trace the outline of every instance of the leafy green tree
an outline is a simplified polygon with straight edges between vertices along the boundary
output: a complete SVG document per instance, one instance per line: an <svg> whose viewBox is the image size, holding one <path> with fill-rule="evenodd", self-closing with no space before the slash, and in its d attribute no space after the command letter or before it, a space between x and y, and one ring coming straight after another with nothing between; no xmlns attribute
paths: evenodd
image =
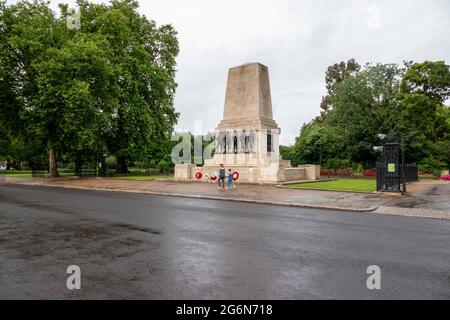
<svg viewBox="0 0 450 320"><path fill-rule="evenodd" d="M294 152L294 146L292 145L280 145L280 147L279 148L281 157L286 160L291 160L292 163L297 160L296 159Z"/></svg>
<svg viewBox="0 0 450 320"><path fill-rule="evenodd" d="M5 1L0 1L0 124L2 144L0 154L25 158L29 161L45 150L48 154L51 176L57 176L57 152L74 157L84 151L93 152L104 146L117 157L117 171L127 172L127 161L161 159L166 156L171 134L178 117L173 106L173 99L176 87L175 78L175 59L178 53L178 43L175 30L169 25L160 26L138 13L138 2L130 0L113 0L110 5L92 3L84 0L78 1L82 18L81 30L70 30L66 24L68 5L60 5L61 15L57 16L50 10L48 2L38 0L33 2L22 1L8 6Z"/></svg>
<svg viewBox="0 0 450 320"><path fill-rule="evenodd" d="M285 159L292 160L293 165L305 163L323 164L323 159L334 157L342 148L342 136L338 127L335 127L324 124L316 120L308 124L306 124L302 127L300 135L296 140L296 142L290 151Z"/></svg>
<svg viewBox="0 0 450 320"><path fill-rule="evenodd" d="M450 162L449 108L445 103L449 97L450 84L449 77L449 67L443 62L427 62L420 63L405 62L403 67L393 64L366 65L364 69L343 79L336 77L338 80L326 86L332 89L327 99L333 108L327 109L326 117L316 118L302 128L301 133L289 154L296 162L310 162L340 165L344 163L357 163L372 166L378 157L373 151L373 146L379 143L377 133L387 133L393 129L401 140L407 144L407 162L423 162L441 166ZM340 74L336 71L330 74Z"/></svg>
<svg viewBox="0 0 450 320"><path fill-rule="evenodd" d="M429 61L424 61L426 62L413 64L406 73L401 84L401 112L402 116L399 122L398 131L405 142L406 142L409 158L418 161L425 158L430 164L435 159L436 163L450 163L450 159L448 149L450 145L449 141L450 131L450 113L449 108L445 103L450 96L450 73L449 66L442 61L433 62Z"/></svg>
<svg viewBox="0 0 450 320"><path fill-rule="evenodd" d="M403 78L401 88L403 93L410 94L423 94L436 101L443 103L450 97L450 77L449 66L443 61L438 61L434 62L430 61L424 61L426 62L413 64L408 70Z"/></svg>
<svg viewBox="0 0 450 320"><path fill-rule="evenodd" d="M327 92L326 96L322 97L322 101L320 106L322 110L322 117L332 108L332 101L331 97L337 84L338 84L353 75L357 74L361 68L359 64L352 58L346 62L342 61L340 63L336 63L328 67L325 75L325 79Z"/></svg>
<svg viewBox="0 0 450 320"><path fill-rule="evenodd" d="M169 24L157 27L156 23L139 14L137 1L129 0L121 1L112 1L110 6L92 4L87 1L78 1L83 19L81 33L101 35L107 42L111 53L109 58L114 68L114 81L117 85L118 90L111 93L118 103L112 114L112 124L109 131L105 132L103 136L109 151L117 156L117 172L127 172L127 161L131 161L152 158L161 158L165 149L160 141L168 141L179 114L174 110L173 101L176 86L175 79L175 59L179 50L175 31Z"/></svg>
<svg viewBox="0 0 450 320"><path fill-rule="evenodd" d="M62 35L65 31L62 23L55 18L54 14L49 8L47 2L41 1L28 2L21 1L16 4L7 6L3 1L0 8L1 44L0 54L2 62L0 71L2 92L0 104L3 114L8 113L7 121L14 132L22 135L24 139L30 141L27 137L34 128L32 117L36 107L35 103L39 99L38 76L37 65L48 58L47 49L58 46L64 41ZM51 138L48 142L49 156L53 177L56 173L56 162L55 151ZM50 137L52 132L38 132L43 135L38 137L45 141L45 136Z"/></svg>
<svg viewBox="0 0 450 320"><path fill-rule="evenodd" d="M76 156L83 152L89 151L95 154L102 146L101 136L102 130L110 124L111 109L115 102L111 97L111 93L115 91L114 83L112 79L113 69L108 58L108 45L102 40L80 34L74 36L72 40L67 41L61 48L49 48L48 53L48 59L40 63L37 67L39 71L38 83L39 95L32 114L36 130L43 134L52 147L66 153Z"/></svg>
<svg viewBox="0 0 450 320"><path fill-rule="evenodd" d="M398 94L403 70L394 64L381 65L383 64L378 64L374 66L368 66L358 74L349 78L337 85L332 97L334 107L327 120L328 124L342 128L344 139L346 142L345 148L342 152L343 157L359 163L374 163L376 159L376 155L372 150L377 141L377 134L390 131L393 126L397 123L399 115L399 109Z"/></svg>

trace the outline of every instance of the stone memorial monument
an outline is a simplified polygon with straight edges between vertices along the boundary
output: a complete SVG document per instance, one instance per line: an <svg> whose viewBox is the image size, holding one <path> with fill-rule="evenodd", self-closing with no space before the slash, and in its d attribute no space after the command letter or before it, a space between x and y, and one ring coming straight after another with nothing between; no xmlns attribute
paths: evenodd
<svg viewBox="0 0 450 320"><path fill-rule="evenodd" d="M200 167L190 164L176 164L175 169L175 180L199 180L207 177L209 181L214 181L219 165L224 164L226 170L231 169L240 182L275 184L288 181L313 180L319 179L320 173L320 166L310 165L292 167L290 161L282 160L279 151L279 139L280 129L273 118L268 68L260 63L251 63L229 69L227 82L223 120L219 124L215 132L215 153L212 159L205 160L204 166Z"/></svg>

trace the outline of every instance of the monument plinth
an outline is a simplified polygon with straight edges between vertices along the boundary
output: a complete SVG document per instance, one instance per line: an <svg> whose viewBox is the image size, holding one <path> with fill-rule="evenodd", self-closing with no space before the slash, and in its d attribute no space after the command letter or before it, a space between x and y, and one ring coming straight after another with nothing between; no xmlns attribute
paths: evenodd
<svg viewBox="0 0 450 320"><path fill-rule="evenodd" d="M279 151L279 138L280 130L273 118L270 85L268 68L260 63L251 63L229 69L226 90L223 120L219 124L215 132L215 140L216 144L215 153L212 159L205 160L205 164L202 168L191 165L175 165L175 178L179 180L190 180L201 179L216 176L219 164L224 164L226 169L238 173L240 182L257 183L272 183L319 178L320 171L317 166L304 166L293 168L289 161L282 160Z"/></svg>

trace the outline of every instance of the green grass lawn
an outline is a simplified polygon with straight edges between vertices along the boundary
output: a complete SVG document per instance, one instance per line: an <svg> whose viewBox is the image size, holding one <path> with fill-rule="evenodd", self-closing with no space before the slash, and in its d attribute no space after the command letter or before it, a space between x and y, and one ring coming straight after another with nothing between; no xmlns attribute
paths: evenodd
<svg viewBox="0 0 450 320"><path fill-rule="evenodd" d="M7 177L20 178L26 178L30 179L34 177L32 177L32 172L27 170L23 170L21 171L7 171L6 174ZM59 176L62 177L69 177L74 176L74 173L68 172L59 172ZM44 174L46 175L42 177L48 177L48 174ZM40 174L39 177L41 177Z"/></svg>
<svg viewBox="0 0 450 320"><path fill-rule="evenodd" d="M340 179L335 181L328 181L309 183L304 183L288 185L288 188L292 188L297 189L297 188L316 189L328 189L332 190L353 191L368 192L372 192L376 191L376 179L367 180L369 179Z"/></svg>
<svg viewBox="0 0 450 320"><path fill-rule="evenodd" d="M62 177L72 177L76 175L72 172L59 172L59 176Z"/></svg>
<svg viewBox="0 0 450 320"><path fill-rule="evenodd" d="M6 173L7 178L8 177L21 178L32 178L32 172L30 171L25 170L23 171L17 171L13 170L13 171L8 170Z"/></svg>
<svg viewBox="0 0 450 320"><path fill-rule="evenodd" d="M134 175L131 173L126 175L115 175L112 177L119 179L130 180L149 181L157 179L170 179L174 177L171 175ZM31 170L24 170L20 171L15 170L6 172L6 177L19 178L26 178L30 179L33 178ZM72 172L66 172L59 172L59 177L69 177L76 175ZM49 175L45 175L46 178Z"/></svg>
<svg viewBox="0 0 450 320"><path fill-rule="evenodd" d="M114 178L118 179L129 180L148 181L159 179L165 180L173 178L173 176L165 175L156 176L151 176L137 175L135 176L131 175L127 175L129 176L115 176Z"/></svg>

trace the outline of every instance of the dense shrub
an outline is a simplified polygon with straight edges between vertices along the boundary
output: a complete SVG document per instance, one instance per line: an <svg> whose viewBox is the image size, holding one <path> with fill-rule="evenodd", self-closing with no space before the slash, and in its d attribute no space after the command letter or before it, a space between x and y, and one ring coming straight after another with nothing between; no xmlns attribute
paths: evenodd
<svg viewBox="0 0 450 320"><path fill-rule="evenodd" d="M111 155L106 158L106 165L107 169L108 169L112 170L116 168L116 164L117 160L115 156L111 156Z"/></svg>

